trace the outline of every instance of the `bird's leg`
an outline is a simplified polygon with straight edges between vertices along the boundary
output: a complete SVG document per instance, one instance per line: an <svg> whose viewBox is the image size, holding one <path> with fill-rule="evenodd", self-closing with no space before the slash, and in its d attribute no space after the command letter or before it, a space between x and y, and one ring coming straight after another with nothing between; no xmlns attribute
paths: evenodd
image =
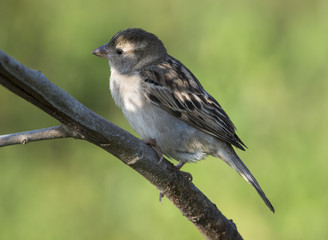
<svg viewBox="0 0 328 240"><path fill-rule="evenodd" d="M182 171L180 170L184 165L186 162L180 161L176 166L176 167L188 180L192 181L193 179L192 175L188 172Z"/></svg>
<svg viewBox="0 0 328 240"><path fill-rule="evenodd" d="M176 166L177 169L179 170L183 167L186 162L180 161Z"/></svg>
<svg viewBox="0 0 328 240"><path fill-rule="evenodd" d="M163 159L163 155L161 151L157 148L156 149L157 144L156 139L142 139L143 142L147 145L151 147L155 152L159 158L159 160L157 164L160 164L161 163ZM160 191L159 199L160 203L161 201L164 196L165 195L161 192Z"/></svg>
<svg viewBox="0 0 328 240"><path fill-rule="evenodd" d="M142 140L145 144L149 146L154 150L157 155L159 159L158 163L156 164L160 164L162 162L163 158L163 153L156 147L157 145L156 139L155 139L149 138L151 139L142 139Z"/></svg>

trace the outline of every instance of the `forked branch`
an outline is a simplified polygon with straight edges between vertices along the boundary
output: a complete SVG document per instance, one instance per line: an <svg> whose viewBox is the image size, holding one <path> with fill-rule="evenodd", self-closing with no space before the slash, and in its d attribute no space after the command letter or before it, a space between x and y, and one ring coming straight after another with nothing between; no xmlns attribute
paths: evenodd
<svg viewBox="0 0 328 240"><path fill-rule="evenodd" d="M62 123L62 126L40 130L30 131L28 132L2 136L0 139L0 146L22 143L32 141L48 139L62 137L72 137L86 140L100 147L115 156L123 162L138 172L151 183L171 201L182 213L186 217L196 226L206 239L242 239L236 228L235 224L226 218L208 198L186 178L168 161L164 159L161 164L157 164L158 159L156 153L144 143L132 135L106 120L83 105L67 93L50 82L41 72L29 69L4 53L0 50L0 83L11 91L35 105Z"/></svg>

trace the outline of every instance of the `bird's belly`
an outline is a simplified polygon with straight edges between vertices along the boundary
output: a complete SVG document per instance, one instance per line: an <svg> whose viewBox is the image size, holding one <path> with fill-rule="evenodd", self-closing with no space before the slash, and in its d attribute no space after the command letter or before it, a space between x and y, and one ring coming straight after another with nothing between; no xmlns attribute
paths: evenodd
<svg viewBox="0 0 328 240"><path fill-rule="evenodd" d="M133 129L137 132L140 137L146 139L153 138L155 139L160 133L165 132L165 128L162 127L164 126L158 126L159 122L158 115L159 111L153 107L155 106L150 106L150 102L149 104L144 104L137 108L135 104L133 108L125 107L124 109L122 108L123 113L125 117Z"/></svg>
<svg viewBox="0 0 328 240"><path fill-rule="evenodd" d="M207 154L211 154L216 150L210 148L216 140L212 137L187 124L179 119L149 102L144 104L144 106L136 111L130 112L126 109L122 111L129 123L142 139L155 139L158 147L162 153L179 161L190 162L194 162L205 158Z"/></svg>

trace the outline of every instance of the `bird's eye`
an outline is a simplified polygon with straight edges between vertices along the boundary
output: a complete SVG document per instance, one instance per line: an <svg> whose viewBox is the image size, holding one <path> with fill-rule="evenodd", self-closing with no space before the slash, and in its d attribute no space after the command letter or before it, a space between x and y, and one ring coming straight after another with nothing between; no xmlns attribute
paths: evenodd
<svg viewBox="0 0 328 240"><path fill-rule="evenodd" d="M116 53L120 55L123 53L123 50L119 48L117 50L116 48Z"/></svg>

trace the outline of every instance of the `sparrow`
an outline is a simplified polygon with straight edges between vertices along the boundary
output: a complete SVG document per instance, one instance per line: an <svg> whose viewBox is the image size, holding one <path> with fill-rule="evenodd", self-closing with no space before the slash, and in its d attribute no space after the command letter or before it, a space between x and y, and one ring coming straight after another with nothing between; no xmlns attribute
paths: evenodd
<svg viewBox="0 0 328 240"><path fill-rule="evenodd" d="M159 152L180 162L176 166L180 169L186 162L196 162L203 159L208 155L220 158L236 171L249 183L254 187L270 210L274 213L274 208L268 199L255 178L236 153L233 147L244 150L246 146L237 135L235 126L218 102L208 93L190 70L178 60L168 54L163 42L155 35L139 28L129 28L115 34L108 43L95 49L92 53L97 56L108 59L111 73L110 78L110 88L111 94L117 106L120 107L125 117L131 126L146 143L155 147Z"/></svg>

